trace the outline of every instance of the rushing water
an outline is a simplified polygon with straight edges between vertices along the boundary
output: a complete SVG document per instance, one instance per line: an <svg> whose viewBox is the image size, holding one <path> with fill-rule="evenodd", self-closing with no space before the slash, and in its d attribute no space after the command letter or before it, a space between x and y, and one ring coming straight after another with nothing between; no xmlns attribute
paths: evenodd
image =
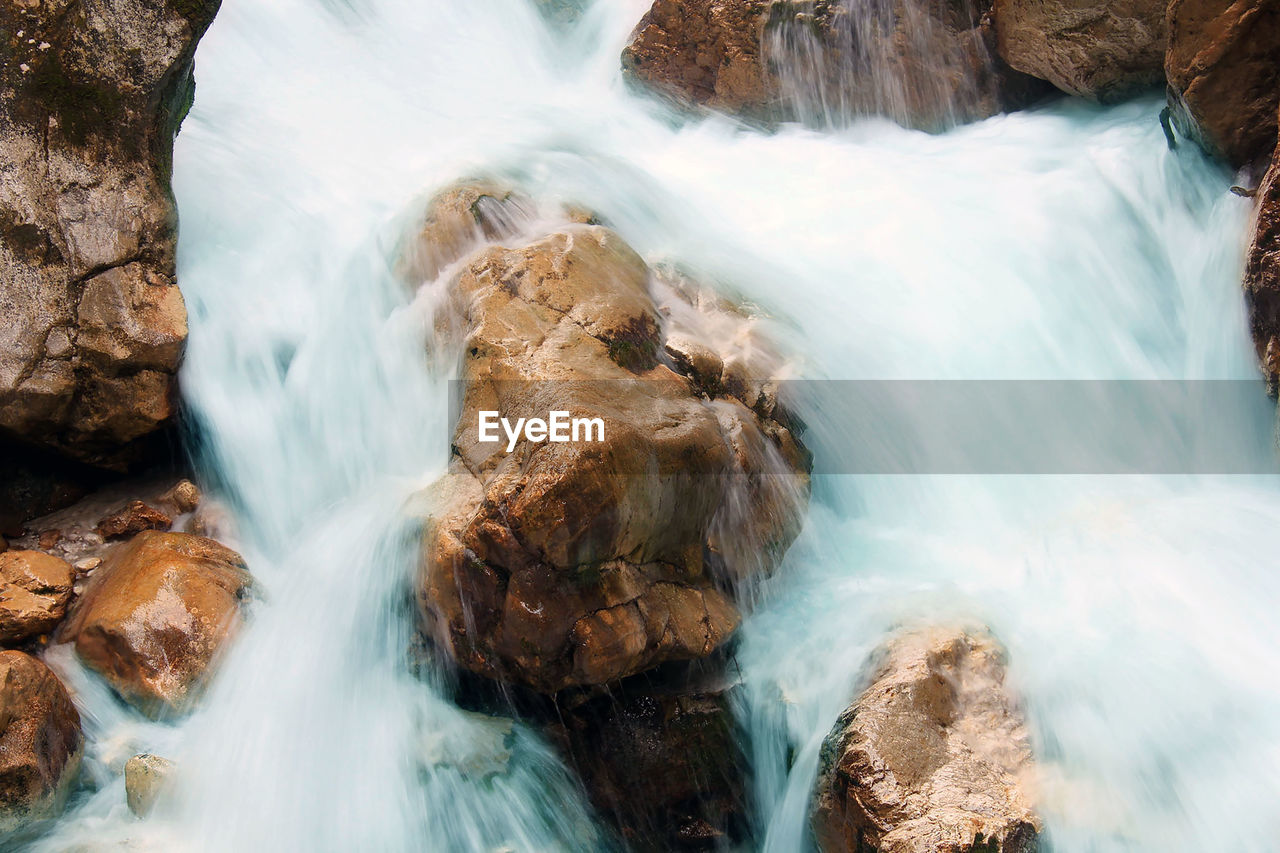
<svg viewBox="0 0 1280 853"><path fill-rule="evenodd" d="M197 54L198 97L177 144L175 184L182 214L181 277L191 316L191 342L182 381L207 482L221 485L258 584L251 618L197 714L176 724L147 723L122 707L61 648L52 657L77 690L91 740L87 765L100 790L82 796L43 848L129 840L132 850L588 850L603 843L587 807L552 752L527 730L459 712L409 664L416 494L445 464L445 377L427 362L431 299L413 297L392 275L395 242L431 190L467 174L499 173L539 195L594 207L651 261L675 260L759 305L813 378L1213 378L1253 376L1238 285L1247 203L1227 193L1230 177L1187 146L1166 150L1153 99L1107 109L1065 102L928 136L876 119L823 133L789 126L767 134L720 117L684 122L624 86L616 57L646 0L596 3L573 24L550 24L526 1L440 2L377 0L228 0ZM742 631L740 709L754 764L756 842L768 850L801 850L818 743L853 691L866 656L896 623L953 618L988 623L1011 649L1011 680L1026 699L1044 771L1040 798L1054 850L1266 850L1280 829L1280 689L1274 677L1280 580L1272 571L1280 494L1267 478L872 477L818 477L807 528ZM182 783L147 822L132 820L116 773L126 756L146 749L178 760ZM803 412L819 457L881 443L816 410Z"/></svg>

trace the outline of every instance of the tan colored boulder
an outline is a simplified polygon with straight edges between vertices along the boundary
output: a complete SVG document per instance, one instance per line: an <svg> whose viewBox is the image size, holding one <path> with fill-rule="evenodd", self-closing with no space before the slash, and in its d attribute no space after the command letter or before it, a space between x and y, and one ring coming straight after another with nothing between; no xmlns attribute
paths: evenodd
<svg viewBox="0 0 1280 853"><path fill-rule="evenodd" d="M163 757L144 753L132 757L125 763L124 772L127 804L131 812L140 817L145 817L150 811L173 775L174 766L173 762Z"/></svg>
<svg viewBox="0 0 1280 853"><path fill-rule="evenodd" d="M97 568L58 636L74 642L79 658L105 678L118 693L150 715L186 710L206 677L211 662L240 625L240 600L250 581L242 557L211 539L179 533L145 531L110 552L105 562Z"/></svg>
<svg viewBox="0 0 1280 853"><path fill-rule="evenodd" d="M0 840L31 822L53 817L61 812L80 765L83 741L79 715L64 686L48 667L38 659L19 651L0 651Z"/></svg>
<svg viewBox="0 0 1280 853"><path fill-rule="evenodd" d="M0 642L8 644L17 643L51 632L63 618L72 593L73 575L72 567L63 560L38 551L8 551L0 554Z"/></svg>
<svg viewBox="0 0 1280 853"><path fill-rule="evenodd" d="M541 691L611 682L668 661L707 656L733 634L740 616L725 587L772 569L797 531L807 491L807 457L784 424L753 411L737 396L706 397L690 380L663 363L663 325L649 266L615 233L599 226L567 225L561 230L517 247L494 246L471 258L451 285L455 309L437 324L460 347L465 391L454 436L454 458L448 475L433 487L419 600L428 631L461 666L492 678L514 680ZM505 442L480 442L478 412L484 408L508 418L546 418L553 409L603 421L604 441L521 442L508 454ZM767 410L763 392L743 382L740 395Z"/></svg>
<svg viewBox="0 0 1280 853"><path fill-rule="evenodd" d="M1105 103L1115 102L1164 81L1164 62L1167 39L1165 4L1162 0L1083 0L994 0L994 17L1000 55L1015 69L1050 82L1061 91Z"/></svg>
<svg viewBox="0 0 1280 853"><path fill-rule="evenodd" d="M1244 280L1251 332L1260 364L1267 382L1269 394L1275 395L1280 387L1280 146L1276 151L1256 195L1256 208L1252 237L1248 252Z"/></svg>
<svg viewBox="0 0 1280 853"><path fill-rule="evenodd" d="M1165 65L1170 107L1175 125L1183 135L1197 140L1205 149L1239 168L1267 159L1277 143L1277 108L1280 103L1280 0L1237 0L1229 3L1218 0L1171 0L1167 12L1169 42Z"/></svg>
<svg viewBox="0 0 1280 853"><path fill-rule="evenodd" d="M0 437L15 438L101 467L122 468L142 451L142 440L168 423L174 414L174 379L187 332L185 307L175 282L176 210L169 187L172 140L193 96L192 60L196 45L218 7L218 0L163 0L81 4L60 0L21 2L0 2L0 32L5 34L6 52L0 75L0 267Z"/></svg>
<svg viewBox="0 0 1280 853"><path fill-rule="evenodd" d="M880 656L873 681L838 720L823 745L812 822L819 848L826 853L919 853L925 851L1028 853L1036 849L1041 824L1029 795L1033 762L1024 716L1005 685L1004 651L988 634L929 629L895 639Z"/></svg>
<svg viewBox="0 0 1280 853"><path fill-rule="evenodd" d="M837 120L854 115L885 115L907 126L936 129L1026 105L1044 94L1044 84L1007 66L994 50L994 30L985 16L992 3L938 5L916 0L850 6L831 0L657 0L636 28L621 57L625 74L631 79L682 102L753 117Z"/></svg>

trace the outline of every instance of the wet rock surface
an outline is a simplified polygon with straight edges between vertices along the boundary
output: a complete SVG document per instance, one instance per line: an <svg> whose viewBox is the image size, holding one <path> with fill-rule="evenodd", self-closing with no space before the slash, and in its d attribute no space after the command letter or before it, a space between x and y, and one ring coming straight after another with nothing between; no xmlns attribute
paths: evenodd
<svg viewBox="0 0 1280 853"><path fill-rule="evenodd" d="M1259 361L1270 393L1274 396L1280 388L1280 147L1278 147L1258 189L1252 237L1248 251L1244 280L1250 327Z"/></svg>
<svg viewBox="0 0 1280 853"><path fill-rule="evenodd" d="M0 554L0 642L9 645L18 643L50 633L64 617L71 597L74 576L72 567L63 560L38 551L6 551Z"/></svg>
<svg viewBox="0 0 1280 853"><path fill-rule="evenodd" d="M1030 798L1032 758L1025 722L1016 702L1006 688L1004 654L993 638L982 632L962 632L936 628L909 633L893 641L880 655L872 682L838 720L823 745L812 820L815 836L822 851L897 853L942 850L970 853L1019 853L1036 850L1040 825Z"/></svg>
<svg viewBox="0 0 1280 853"><path fill-rule="evenodd" d="M732 382L737 393L709 398L664 362L663 324L647 265L615 233L597 225L570 225L520 245L485 248L467 262L450 286L456 312L441 318L442 332L461 343L464 387L450 473L432 488L419 600L428 633L461 667L546 692L614 681L663 663L707 656L729 638L740 618L729 589L734 581L769 571L795 535L807 493L807 457L786 425L765 413L777 408L760 383ZM604 441L521 442L508 454L505 442L479 441L478 411L497 410L505 417L546 417L553 409L603 420Z"/></svg>
<svg viewBox="0 0 1280 853"><path fill-rule="evenodd" d="M1167 9L1169 41L1165 70L1173 119L1179 131L1237 168L1268 159L1277 142L1277 109L1280 104L1280 3L1275 0L1242 0L1230 4L1203 0L1171 0Z"/></svg>
<svg viewBox="0 0 1280 853"><path fill-rule="evenodd" d="M147 753L132 756L125 764L124 771L127 804L131 812L140 817L145 817L152 809L174 772L174 763L163 757Z"/></svg>
<svg viewBox="0 0 1280 853"><path fill-rule="evenodd" d="M678 670L674 673L628 679L606 695L585 698L561 710L562 727L556 734L563 738L569 763L576 769L595 807L612 822L632 850L714 850L744 841L747 830L747 761L741 750L729 701L729 685L716 675Z"/></svg>
<svg viewBox="0 0 1280 853"><path fill-rule="evenodd" d="M217 0L156 3L5 0L0 6L0 146L6 166L0 173L0 274L7 283L0 295L0 432L99 466L120 467L137 457L141 440L166 424L174 412L173 379L186 337L186 312L174 279L175 209L168 185L173 137L193 95L192 58L197 42L218 8Z"/></svg>
<svg viewBox="0 0 1280 853"><path fill-rule="evenodd" d="M150 715L159 716L187 710L198 691L214 658L240 626L240 601L250 582L243 559L237 553L210 539L187 534L145 531L112 550L92 576L58 635L60 640L74 642L78 655L122 696Z"/></svg>
<svg viewBox="0 0 1280 853"><path fill-rule="evenodd" d="M1061 91L1109 104L1164 81L1164 62L1167 39L1165 3L1154 0L1082 3L1059 0L995 0L993 11L1000 55L1014 68L1049 82Z"/></svg>
<svg viewBox="0 0 1280 853"><path fill-rule="evenodd" d="M940 6L908 0L876 4L852 4L822 0L729 0L658 0L639 23L621 57L627 77L680 102L765 119L796 118L838 122L855 114L885 115L907 126L936 129L1023 106L1041 98L1048 89L1042 82L1009 67L995 51L995 33L989 14L991 3Z"/></svg>
<svg viewBox="0 0 1280 853"><path fill-rule="evenodd" d="M66 690L56 676L38 659L19 651L0 651L0 840L15 839L22 830L34 822L53 817L61 811L79 768L83 741L79 715Z"/></svg>

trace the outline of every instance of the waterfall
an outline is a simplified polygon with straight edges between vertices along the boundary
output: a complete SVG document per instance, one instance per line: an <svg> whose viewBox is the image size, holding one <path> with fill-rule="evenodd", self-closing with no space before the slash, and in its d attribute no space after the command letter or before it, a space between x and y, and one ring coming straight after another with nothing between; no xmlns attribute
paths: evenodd
<svg viewBox="0 0 1280 853"><path fill-rule="evenodd" d="M1255 375L1238 285L1248 202L1228 193L1232 177L1189 146L1167 150L1153 99L1106 108L1066 101L927 135L880 118L788 124L766 133L718 116L686 120L623 86L617 56L646 1L557 4L573 14L542 15L529 1L226 0L197 57L198 92L175 149L175 187L182 219L179 267L192 330L181 385L203 481L216 485L256 579L249 619L197 713L171 724L142 721L58 648L50 656L77 693L89 739L86 762L94 784L36 849L58 851L114 842L145 850L578 850L607 848L609 837L560 757L537 732L518 722L459 711L447 680L416 658L411 593L422 507L414 499L448 461L448 368L430 361L433 304L395 275L397 241L431 192L464 176L499 175L538 197L595 209L649 262L675 262L758 306L808 379L1250 379ZM1280 512L1278 484L1268 477L832 476L817 476L807 526L740 630L738 710L753 766L753 848L801 851L819 744L854 692L868 655L894 626L930 618L988 623L1010 649L1010 678L1025 701L1044 773L1040 785L1048 842L1058 851L1263 849L1274 836L1280 697L1274 678L1280 581L1269 570ZM182 772L175 794L142 823L125 810L119 764L144 749L174 758ZM894 438L856 433L817 403L801 411L815 455L832 458ZM905 95L886 80L874 111L895 116ZM779 29L777 50L811 49ZM998 444L1019 430L1007 422L985 439ZM825 103L820 114L869 109Z"/></svg>

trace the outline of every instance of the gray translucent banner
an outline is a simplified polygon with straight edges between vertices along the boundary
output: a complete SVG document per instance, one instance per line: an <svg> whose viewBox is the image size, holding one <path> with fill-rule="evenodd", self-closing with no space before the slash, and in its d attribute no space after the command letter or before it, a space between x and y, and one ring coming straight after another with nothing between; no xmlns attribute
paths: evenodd
<svg viewBox="0 0 1280 853"><path fill-rule="evenodd" d="M783 406L782 421L792 426L813 454L814 474L1145 474L1280 474L1275 408L1260 380L1023 380L1001 381L903 380L796 380L764 383L762 387ZM556 383L501 383L503 400L536 399L546 409L562 404L577 414L593 414L590 401L597 401L606 424L625 417L629 407L667 396L645 380ZM458 421L465 386L457 381L451 391L452 424ZM769 407L756 390L731 389L740 397ZM688 394L685 383L666 382L666 392ZM639 394L639 383L652 386Z"/></svg>

